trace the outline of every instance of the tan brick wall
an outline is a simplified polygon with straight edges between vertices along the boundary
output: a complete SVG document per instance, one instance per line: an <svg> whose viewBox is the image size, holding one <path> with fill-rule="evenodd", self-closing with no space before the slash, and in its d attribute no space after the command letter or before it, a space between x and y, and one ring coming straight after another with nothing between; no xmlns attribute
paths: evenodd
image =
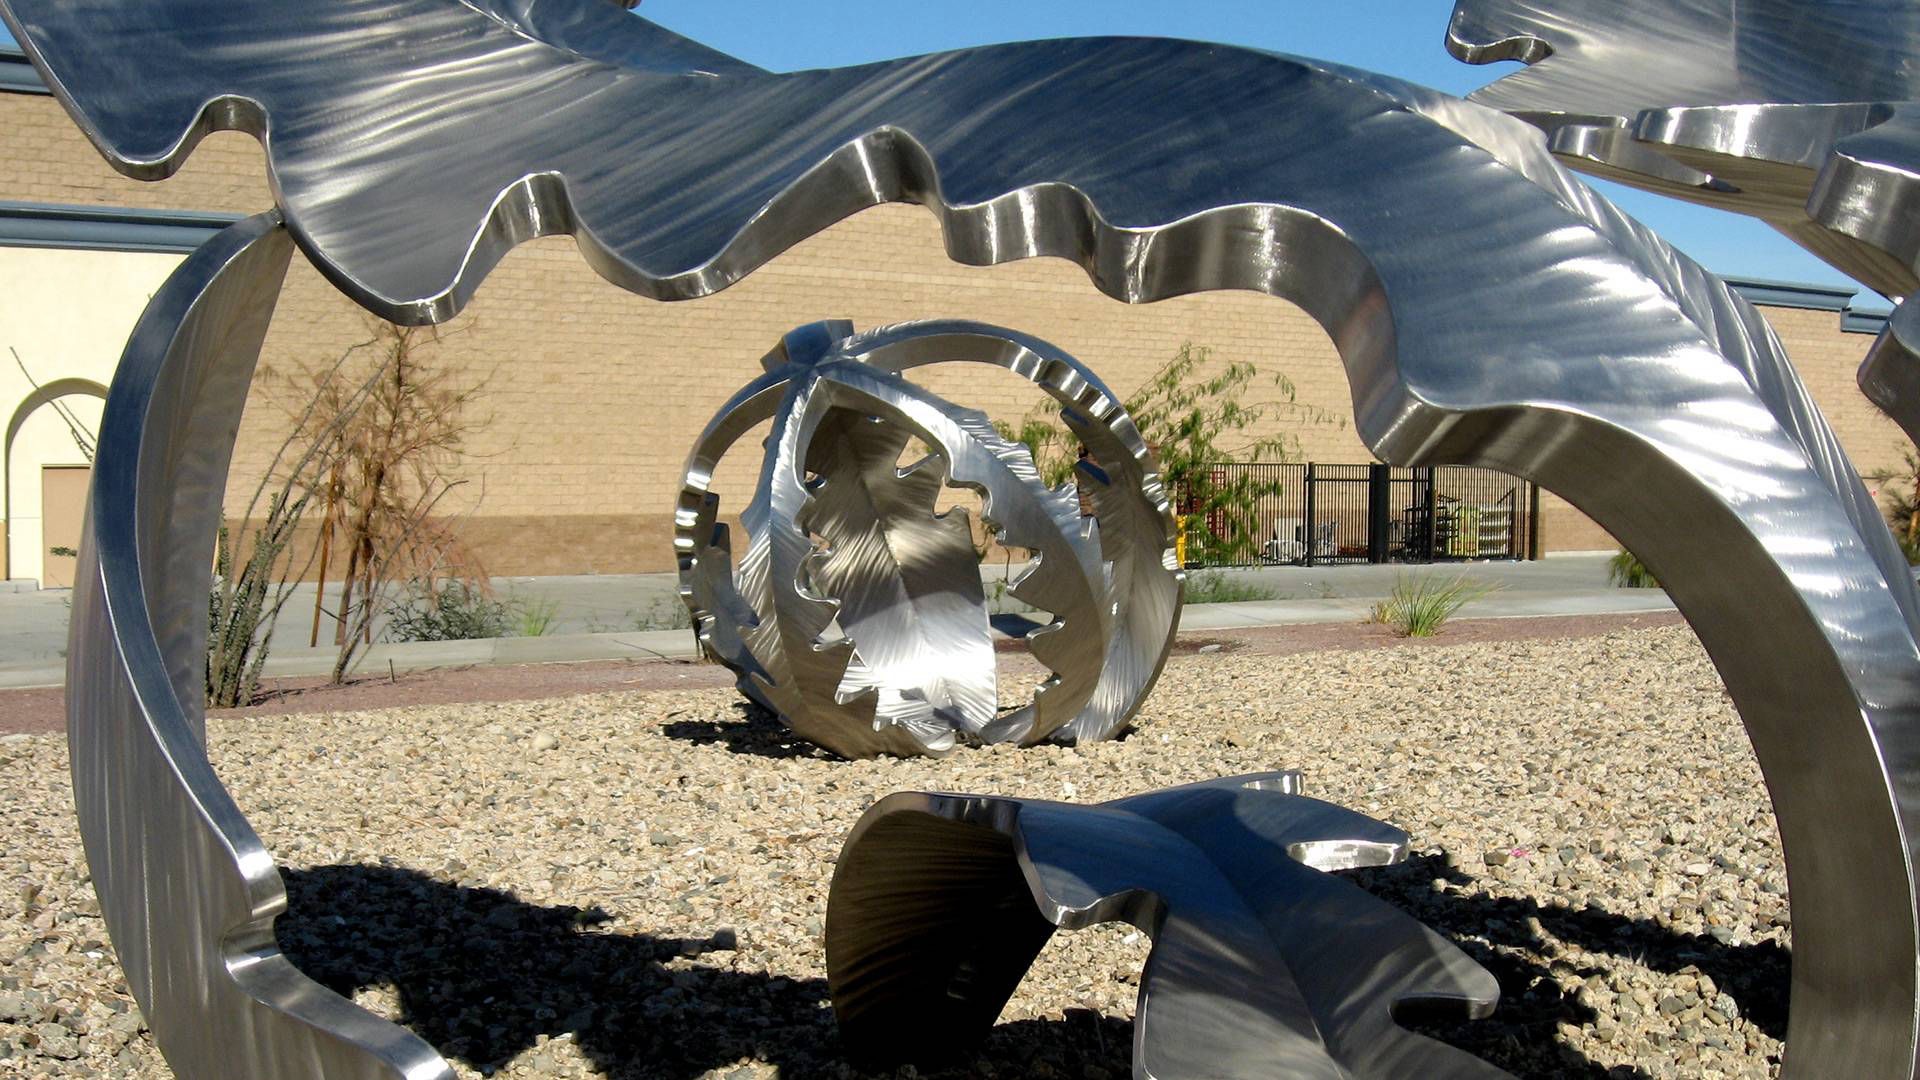
<svg viewBox="0 0 1920 1080"><path fill-rule="evenodd" d="M1250 294L1183 299L1149 307L1129 307L1098 295L1075 265L1050 260L985 270L947 261L934 219L918 208L886 206L813 238L734 288L705 300L667 305L634 297L596 277L564 237L528 244L505 260L433 353L485 380L477 411L490 421L474 439L464 501L475 519L468 530L498 573L662 569L671 563L666 524L685 454L705 423L732 393L759 373L759 358L796 324L845 316L861 327L912 319L961 316L1040 332L1091 364L1123 394L1139 384L1189 340L1295 378L1299 399L1343 419L1351 411L1344 375L1326 334L1290 304ZM291 401L274 374L326 362L366 333L355 310L304 264L294 269L262 360L269 369L243 426L235 477L260 475L285 429ZM951 399L1014 420L1039 402L1041 396L1017 377L990 369L958 366L926 373L922 382ZM1344 419L1299 430L1304 449L1319 460L1358 461L1368 456ZM758 436L727 461L717 486L735 512L751 492ZM607 515L630 515L597 549L579 534L588 527L603 531ZM522 542L511 542L508 520L534 523ZM906 273L872 272L871 266L913 267Z"/></svg>
<svg viewBox="0 0 1920 1080"><path fill-rule="evenodd" d="M203 141L176 177L162 184L131 181L112 170L82 135L51 96L0 92L0 126L7 152L0 164L0 198L22 201L145 208L250 213L271 208L259 146L252 138L230 132L213 134Z"/></svg>
<svg viewBox="0 0 1920 1080"><path fill-rule="evenodd" d="M639 299L603 281L584 265L568 237L537 241L509 255L435 352L483 387L475 415L489 421L475 438L460 498L468 535L495 573L616 572L670 567L668 519L684 454L715 408L759 371L758 360L790 327L821 318L851 318L862 328L910 319L963 317L1037 333L1087 361L1120 393L1130 392L1188 341L1292 378L1301 402L1339 416L1338 424L1300 426L1295 431L1308 458L1336 463L1370 460L1353 429L1346 377L1325 333L1296 307L1251 293L1212 293L1144 306L1124 306L1097 293L1077 266L1046 259L983 270L949 261L933 218L920 208L895 206L869 211L809 240L728 291L704 300L669 305ZM269 206L262 155L252 140L229 133L208 138L177 177L157 185L126 180L107 167L50 98L0 93L0 123L12 152L0 165L0 197L30 201L249 212ZM361 313L297 257L263 355L264 372L243 426L228 508L238 514L288 427L285 374L328 362L368 334ZM1841 334L1833 312L1767 310L1824 409L1863 470L1897 459L1898 432L1861 398L1852 377L1870 337ZM956 366L921 377L931 390L1013 420L1039 400L1013 375ZM1549 551L1613 547L1605 532L1550 494L1543 509ZM757 436L745 441L718 480L730 511L744 506L757 457Z"/></svg>
<svg viewBox="0 0 1920 1080"><path fill-rule="evenodd" d="M1842 333L1838 331L1839 315L1830 312L1769 307L1763 309L1823 414L1827 417L1858 471L1864 474L1901 465L1901 448L1908 443L1897 425L1867 401L1857 385L1857 372L1874 340L1871 335Z"/></svg>

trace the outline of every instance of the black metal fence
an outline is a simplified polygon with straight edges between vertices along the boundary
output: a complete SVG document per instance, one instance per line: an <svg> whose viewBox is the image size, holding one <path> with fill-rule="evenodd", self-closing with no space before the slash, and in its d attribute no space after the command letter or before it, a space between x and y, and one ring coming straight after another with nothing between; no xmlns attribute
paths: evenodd
<svg viewBox="0 0 1920 1080"><path fill-rule="evenodd" d="M1382 465L1224 463L1210 468L1206 479L1173 494L1183 524L1183 558L1189 566L1311 565L1527 558L1532 549L1535 497L1530 482L1494 470L1462 467L1401 468ZM1233 498L1221 498L1221 492L1238 492Z"/></svg>

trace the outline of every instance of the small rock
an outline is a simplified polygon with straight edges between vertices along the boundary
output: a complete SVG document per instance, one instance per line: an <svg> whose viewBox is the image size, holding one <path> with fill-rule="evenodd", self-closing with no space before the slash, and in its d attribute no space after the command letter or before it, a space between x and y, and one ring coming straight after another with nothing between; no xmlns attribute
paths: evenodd
<svg viewBox="0 0 1920 1080"><path fill-rule="evenodd" d="M38 1025L33 1031L39 1042L38 1049L42 1056L59 1060L71 1060L80 1057L80 1046L78 1040L69 1029L58 1023L49 1022Z"/></svg>
<svg viewBox="0 0 1920 1080"><path fill-rule="evenodd" d="M552 750L559 746L559 739L551 733L541 732L534 736L531 743L532 749L537 752L544 752Z"/></svg>

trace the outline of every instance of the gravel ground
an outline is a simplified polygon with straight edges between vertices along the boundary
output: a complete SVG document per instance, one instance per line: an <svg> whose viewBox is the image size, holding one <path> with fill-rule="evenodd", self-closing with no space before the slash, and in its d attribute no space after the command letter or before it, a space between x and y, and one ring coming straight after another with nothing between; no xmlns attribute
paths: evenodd
<svg viewBox="0 0 1920 1080"><path fill-rule="evenodd" d="M1500 977L1505 997L1494 1020L1433 1031L1525 1077L1763 1077L1775 1074L1785 1028L1789 921L1776 830L1752 755L1715 673L1684 626L1585 637L1307 653L1279 658L1235 651L1175 658L1131 739L1084 749L970 750L941 761L836 762L788 740L726 690L627 692L541 701L431 705L372 712L218 718L210 725L214 762L282 863L292 903L278 936L297 964L324 983L408 1024L448 1054L464 1076L721 1078L847 1076L825 996L820 934L832 865L849 826L880 795L925 788L1095 802L1186 781L1285 767L1307 769L1309 791L1407 828L1420 854L1408 864L1354 877L1453 938ZM81 863L59 736L21 733L0 739L0 804L9 823L0 933L0 1074L67 1078L168 1076L125 992ZM983 1051L951 1077L1126 1077L1132 1008L1147 941L1121 926L1055 936Z"/></svg>

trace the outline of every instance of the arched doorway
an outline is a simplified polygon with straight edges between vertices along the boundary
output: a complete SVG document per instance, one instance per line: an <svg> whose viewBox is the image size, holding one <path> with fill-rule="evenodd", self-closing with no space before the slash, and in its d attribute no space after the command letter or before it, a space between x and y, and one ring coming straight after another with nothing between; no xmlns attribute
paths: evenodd
<svg viewBox="0 0 1920 1080"><path fill-rule="evenodd" d="M77 547L92 462L92 447L104 404L105 388L89 379L61 379L37 388L14 408L7 427L4 451L5 578L38 580L43 587L71 587L75 562L72 553Z"/></svg>

